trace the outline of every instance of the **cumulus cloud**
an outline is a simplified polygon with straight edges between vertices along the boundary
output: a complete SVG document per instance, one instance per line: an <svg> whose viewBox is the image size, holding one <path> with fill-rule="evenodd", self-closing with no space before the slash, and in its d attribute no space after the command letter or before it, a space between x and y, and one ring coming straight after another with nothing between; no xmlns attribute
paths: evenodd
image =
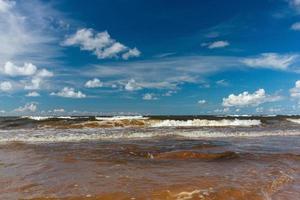
<svg viewBox="0 0 300 200"><path fill-rule="evenodd" d="M79 30L74 34L66 38L62 43L63 46L79 46L81 50L90 51L91 51L96 55L98 59L115 58L122 57L120 58L127 59L131 57L137 57L140 55L140 51L136 48L132 49L111 38L111 37L107 31L97 33L92 29L88 29L84 28Z"/></svg>
<svg viewBox="0 0 300 200"><path fill-rule="evenodd" d="M206 103L206 100L199 100L198 103L199 104L201 105Z"/></svg>
<svg viewBox="0 0 300 200"><path fill-rule="evenodd" d="M300 31L300 22L295 22L297 23L292 24L291 29L296 31Z"/></svg>
<svg viewBox="0 0 300 200"><path fill-rule="evenodd" d="M134 79L130 79L132 80L129 80L127 84L125 86L125 90L129 91L133 91L142 89L142 88Z"/></svg>
<svg viewBox="0 0 300 200"><path fill-rule="evenodd" d="M202 46L207 46L208 49L210 49L223 48L228 46L231 44L227 41L214 41L216 42L207 43L203 43Z"/></svg>
<svg viewBox="0 0 300 200"><path fill-rule="evenodd" d="M257 106L263 103L269 102L273 102L278 100L281 98L278 96L271 96L266 94L264 89L259 89L253 93L248 93L250 92L246 91L237 95L233 94L230 94L227 98L223 98L223 103L221 104L225 107L235 107L233 106L242 107L253 106Z"/></svg>
<svg viewBox="0 0 300 200"><path fill-rule="evenodd" d="M9 91L13 89L11 88L13 88L11 83L8 81L3 81L5 82L1 82L0 85L0 91L8 92Z"/></svg>
<svg viewBox="0 0 300 200"><path fill-rule="evenodd" d="M28 97L39 97L40 95L38 92L34 91L33 92L29 92L29 93L25 95Z"/></svg>
<svg viewBox="0 0 300 200"><path fill-rule="evenodd" d="M36 66L31 63L26 63L25 62L23 66L18 66L13 63L9 61L7 62L6 62L4 66L0 66L0 72L3 76L14 77L20 77L18 76L26 77L25 80L21 80L21 82L25 83L24 89L29 90L35 90L40 89L41 84L45 81L45 78L53 77L53 73L49 71L46 69L40 69Z"/></svg>
<svg viewBox="0 0 300 200"><path fill-rule="evenodd" d="M300 80L298 80L295 82L295 86L291 89L290 90L290 96L293 98L300 98Z"/></svg>
<svg viewBox="0 0 300 200"><path fill-rule="evenodd" d="M274 69L285 70L293 64L294 64L296 60L299 56L294 54L288 55L290 54L282 55L275 53L264 53L260 55L260 56L252 58L246 58L242 60L242 63L246 64L247 66L257 68L270 68Z"/></svg>
<svg viewBox="0 0 300 200"><path fill-rule="evenodd" d="M31 63L24 63L24 65L22 66L18 66L13 63L9 61L8 62L7 61L3 67L0 67L0 73L5 75L12 76L31 76L35 74L37 70L37 67Z"/></svg>
<svg viewBox="0 0 300 200"><path fill-rule="evenodd" d="M35 112L37 109L37 104L35 103L29 103L25 104L25 105L18 108L13 111L17 112Z"/></svg>
<svg viewBox="0 0 300 200"><path fill-rule="evenodd" d="M90 80L85 83L85 87L90 88L98 88L103 86L103 84L99 79L95 78L91 80Z"/></svg>
<svg viewBox="0 0 300 200"><path fill-rule="evenodd" d="M123 54L122 57L125 61L126 60L130 58L131 57L139 57L141 53L137 48L132 48L134 49L129 49L129 51Z"/></svg>
<svg viewBox="0 0 300 200"><path fill-rule="evenodd" d="M151 101L149 100L157 100L158 99L155 94L151 93L146 93L145 95L144 93L143 100Z"/></svg>
<svg viewBox="0 0 300 200"><path fill-rule="evenodd" d="M25 85L24 88L26 90L36 90L40 89L40 85L41 85L43 80L39 77L36 77L32 78L30 82Z"/></svg>
<svg viewBox="0 0 300 200"><path fill-rule="evenodd" d="M75 89L73 88L68 87L64 87L62 90L56 93L54 92L53 92L49 95L56 96L67 98L86 98L86 95L80 91L75 91Z"/></svg>

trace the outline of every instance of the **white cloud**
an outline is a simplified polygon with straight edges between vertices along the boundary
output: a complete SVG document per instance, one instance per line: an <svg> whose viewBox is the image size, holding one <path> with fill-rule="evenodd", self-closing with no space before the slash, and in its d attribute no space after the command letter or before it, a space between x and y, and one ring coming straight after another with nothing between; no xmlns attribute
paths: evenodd
<svg viewBox="0 0 300 200"><path fill-rule="evenodd" d="M6 12L10 9L15 5L15 2L14 1L6 0L0 0L0 12Z"/></svg>
<svg viewBox="0 0 300 200"><path fill-rule="evenodd" d="M36 77L32 78L30 82L25 85L24 88L26 90L36 90L40 89L40 85L41 85L43 80L39 77Z"/></svg>
<svg viewBox="0 0 300 200"><path fill-rule="evenodd" d="M14 110L16 112L35 112L37 109L37 104L35 103L29 103L25 104L22 108L22 106Z"/></svg>
<svg viewBox="0 0 300 200"><path fill-rule="evenodd" d="M298 11L300 11L300 0L288 0L291 7Z"/></svg>
<svg viewBox="0 0 300 200"><path fill-rule="evenodd" d="M300 22L297 22L291 25L291 29L296 31L300 31Z"/></svg>
<svg viewBox="0 0 300 200"><path fill-rule="evenodd" d="M30 92L25 96L30 97L39 97L40 95L38 92L34 91L32 92Z"/></svg>
<svg viewBox="0 0 300 200"><path fill-rule="evenodd" d="M216 81L216 84L224 87L229 85L229 83L225 80L224 79Z"/></svg>
<svg viewBox="0 0 300 200"><path fill-rule="evenodd" d="M0 85L0 91L8 92L9 91L13 89L11 88L13 88L11 83L8 81L3 81L5 82L1 82Z"/></svg>
<svg viewBox="0 0 300 200"><path fill-rule="evenodd" d="M262 107L257 107L256 110L256 112L260 113L264 111L264 108Z"/></svg>
<svg viewBox="0 0 300 200"><path fill-rule="evenodd" d="M233 94L230 94L227 98L223 98L223 103L221 104L225 107L231 107L235 106L239 107L256 106L260 105L260 104L268 102L272 102L280 100L280 97L278 96L271 96L266 94L264 89L259 89L253 93L252 94L246 91L242 93L237 95Z"/></svg>
<svg viewBox="0 0 300 200"><path fill-rule="evenodd" d="M295 83L295 87L291 89L290 90L290 94L292 98L300 98L300 80L297 80Z"/></svg>
<svg viewBox="0 0 300 200"><path fill-rule="evenodd" d="M53 75L53 72L51 72L46 69L42 69L38 71L37 71L36 75L34 76L43 78L48 77L53 77L54 73Z"/></svg>
<svg viewBox="0 0 300 200"><path fill-rule="evenodd" d="M278 113L282 111L282 109L280 108L274 108L272 107L268 109L268 112L273 113Z"/></svg>
<svg viewBox="0 0 300 200"><path fill-rule="evenodd" d="M139 57L141 53L137 48L132 48L134 49L129 49L129 51L123 54L122 57L124 60L127 60L131 57Z"/></svg>
<svg viewBox="0 0 300 200"><path fill-rule="evenodd" d="M213 42L209 44L206 45L209 49L222 48L229 46L231 44L227 41L216 41L214 42Z"/></svg>
<svg viewBox="0 0 300 200"><path fill-rule="evenodd" d="M140 61L124 62L100 64L86 67L81 73L83 76L92 78L98 76L110 80L110 85L114 85L123 86L126 91L134 91L144 89L156 89L177 90L183 84L187 83L203 85L204 78L203 77L211 75L221 71L232 70L243 70L247 67L254 68L240 62L248 57L216 56L184 56L182 57L178 56L176 57L159 58ZM296 58L287 70L297 72ZM292 56L298 57L297 53ZM285 55L278 54L280 57ZM260 57L260 55L254 58Z"/></svg>
<svg viewBox="0 0 300 200"><path fill-rule="evenodd" d="M172 90L167 91L165 94L162 95L165 96L172 96L172 95L177 93L177 91L173 90L175 91Z"/></svg>
<svg viewBox="0 0 300 200"><path fill-rule="evenodd" d="M143 100L151 101L149 100L157 100L158 98L154 95L156 94L150 93L146 93L145 95L144 93Z"/></svg>
<svg viewBox="0 0 300 200"><path fill-rule="evenodd" d="M13 63L8 61L4 66L0 66L0 74L7 76L13 77L24 76L26 77L25 80L20 79L22 83L25 84L24 89L29 90L35 90L40 89L41 86L46 79L44 78L48 78L53 76L53 73L49 71L46 69L40 69L36 66L31 63L26 63L25 62L23 66L18 66Z"/></svg>
<svg viewBox="0 0 300 200"><path fill-rule="evenodd" d="M136 48L132 49L118 42L111 38L111 37L107 31L97 33L91 29L84 29L86 28L78 30L75 34L74 34L66 38L64 42L61 44L64 46L79 46L81 50L91 51L96 55L98 59L115 58L117 58L121 56L123 59L127 59L131 57L137 57L140 55L140 51Z"/></svg>
<svg viewBox="0 0 300 200"><path fill-rule="evenodd" d="M24 1L0 0L0 42L1 46L0 51L0 66L4 65L8 61L21 62L30 61L36 63L48 63L53 61L61 54L59 45L57 46L58 37L60 33L53 29L53 22L59 18L64 21L62 14L52 8L51 5L40 1Z"/></svg>
<svg viewBox="0 0 300 200"><path fill-rule="evenodd" d="M142 89L142 87L137 83L136 82L134 79L130 79L132 80L129 80L127 84L125 86L125 90L129 91L133 91Z"/></svg>
<svg viewBox="0 0 300 200"><path fill-rule="evenodd" d="M226 113L230 111L230 109L228 108L225 108L221 109L215 109L214 112L217 113Z"/></svg>
<svg viewBox="0 0 300 200"><path fill-rule="evenodd" d="M91 80L90 80L85 83L85 87L90 88L98 88L103 86L103 84L99 79L95 78Z"/></svg>
<svg viewBox="0 0 300 200"><path fill-rule="evenodd" d="M282 55L275 53L264 53L259 56L254 58L246 58L242 60L242 64L243 63L250 67L259 68L269 68L276 69L285 70L293 64L294 64L296 60L299 56L294 54L288 55Z"/></svg>
<svg viewBox="0 0 300 200"><path fill-rule="evenodd" d="M64 87L62 90L56 93L52 92L50 95L62 97L69 98L86 98L86 95L80 91L75 91L75 89L73 88L68 87Z"/></svg>
<svg viewBox="0 0 300 200"><path fill-rule="evenodd" d="M56 108L58 109L54 109L53 112L56 113L61 113L66 111L62 108Z"/></svg>
<svg viewBox="0 0 300 200"><path fill-rule="evenodd" d="M147 61L126 62L118 63L112 63L90 67L83 71L83 75L90 77L100 76L112 80L111 84L123 85L125 90L132 91L140 90L145 88L152 89L160 89L177 90L180 84L189 83L198 83L203 81L202 77L207 74L211 74L220 70L220 69L225 70L231 68L241 68L239 58L232 57L198 56L188 56L186 57L176 57L152 59Z"/></svg>
<svg viewBox="0 0 300 200"><path fill-rule="evenodd" d="M5 74L3 75L14 76L30 76L35 74L37 70L37 67L31 63L24 63L24 65L22 66L17 66L13 63L9 61L8 62L7 61L3 67L0 67L0 73Z"/></svg>
<svg viewBox="0 0 300 200"><path fill-rule="evenodd" d="M206 100L199 100L198 103L199 104L201 105L206 103Z"/></svg>

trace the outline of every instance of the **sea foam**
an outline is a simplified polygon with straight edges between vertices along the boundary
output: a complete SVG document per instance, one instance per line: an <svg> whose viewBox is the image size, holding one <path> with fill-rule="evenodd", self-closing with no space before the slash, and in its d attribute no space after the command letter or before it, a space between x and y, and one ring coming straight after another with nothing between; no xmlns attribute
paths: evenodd
<svg viewBox="0 0 300 200"><path fill-rule="evenodd" d="M152 124L152 127L216 127L235 126L240 126L245 127L262 125L260 120L252 120L230 119L214 120L198 119L194 119L192 120L185 120L187 121L179 120L163 120L159 122L155 123Z"/></svg>

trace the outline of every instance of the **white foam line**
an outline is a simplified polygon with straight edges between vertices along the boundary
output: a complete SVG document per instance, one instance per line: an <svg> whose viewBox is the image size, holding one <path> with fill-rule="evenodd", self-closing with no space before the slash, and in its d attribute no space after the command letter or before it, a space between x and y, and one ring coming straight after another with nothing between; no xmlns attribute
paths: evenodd
<svg viewBox="0 0 300 200"><path fill-rule="evenodd" d="M231 120L227 119L217 120L195 119L192 119L194 120L189 120L185 121L181 120L164 120L152 124L152 127L216 127L235 126L240 126L245 127L262 125L260 120L245 120L235 119Z"/></svg>
<svg viewBox="0 0 300 200"><path fill-rule="evenodd" d="M296 119L288 118L285 120L295 123L300 124L300 119Z"/></svg>
<svg viewBox="0 0 300 200"><path fill-rule="evenodd" d="M268 132L264 131L254 132L253 131L247 132L223 132L201 131L192 131L186 132L182 131L162 133L158 131L148 132L130 132L126 133L118 132L114 133L104 132L96 132L91 129L87 132L86 130L81 132L71 131L67 132L47 131L36 131L32 132L27 130L15 132L7 132L6 134L0 133L0 143L15 142L25 142L32 143L39 142L44 143L67 142L91 141L100 140L128 139L136 139L169 136L178 136L197 139L198 138L212 138L245 137L249 138L253 137L274 136L291 136L300 135L300 132L296 130L290 131L272 131Z"/></svg>
<svg viewBox="0 0 300 200"><path fill-rule="evenodd" d="M134 119L143 120L149 119L149 118L141 116L114 116L112 117L96 117L96 120L107 121L122 120L130 120Z"/></svg>

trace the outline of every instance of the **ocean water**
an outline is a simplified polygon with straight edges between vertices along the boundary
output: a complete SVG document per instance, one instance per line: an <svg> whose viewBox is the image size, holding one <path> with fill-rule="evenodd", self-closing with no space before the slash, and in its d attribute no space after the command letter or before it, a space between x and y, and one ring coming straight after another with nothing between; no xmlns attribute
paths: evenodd
<svg viewBox="0 0 300 200"><path fill-rule="evenodd" d="M228 199L232 200L239 199L272 199L276 200L283 199L292 200L300 199L300 117L296 116L167 116L120 116L78 117L74 116L52 117L6 117L0 118L0 185L0 199L181 199Z"/></svg>

